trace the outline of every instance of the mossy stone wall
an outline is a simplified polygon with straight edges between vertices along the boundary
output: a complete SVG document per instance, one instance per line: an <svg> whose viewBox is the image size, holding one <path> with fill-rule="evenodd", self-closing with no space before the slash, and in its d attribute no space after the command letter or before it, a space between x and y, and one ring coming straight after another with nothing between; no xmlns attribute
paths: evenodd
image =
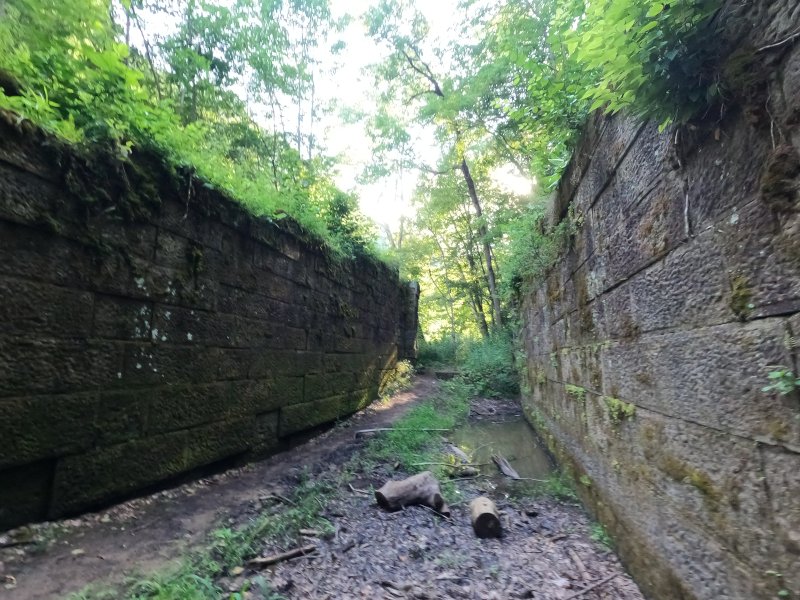
<svg viewBox="0 0 800 600"><path fill-rule="evenodd" d="M747 60L749 77L724 104L695 123L658 132L657 125L619 116L592 119L553 203L553 223L566 216L569 206L580 225L569 249L543 284L525 297L522 311L527 362L524 401L527 415L578 482L580 496L612 534L623 559L647 597L662 600L763 599L800 596L800 395L763 392L768 373L780 364L798 373L800 322L800 43L793 36L800 22L800 9L794 0L725 3L720 15L737 61Z"/></svg>
<svg viewBox="0 0 800 600"><path fill-rule="evenodd" d="M223 459L261 456L277 449L289 436L353 413L373 401L398 357L411 357L416 329L416 289L401 282L396 271L369 257L340 261L287 218L276 223L255 217L190 174L168 170L157 156L139 154L126 161L105 152L82 155L3 113L0 117L0 528L81 512Z"/></svg>

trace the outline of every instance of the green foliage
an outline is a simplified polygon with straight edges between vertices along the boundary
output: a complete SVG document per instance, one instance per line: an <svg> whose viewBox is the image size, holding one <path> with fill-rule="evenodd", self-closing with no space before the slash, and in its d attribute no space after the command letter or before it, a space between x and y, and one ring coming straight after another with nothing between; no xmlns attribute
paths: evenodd
<svg viewBox="0 0 800 600"><path fill-rule="evenodd" d="M460 345L458 339L454 339L448 335L437 339L429 340L423 337L418 343L417 363L421 368L432 366L455 366L457 363L457 356Z"/></svg>
<svg viewBox="0 0 800 600"><path fill-rule="evenodd" d="M569 384L565 384L565 391L571 396L581 403L585 402L586 396L586 389L582 387Z"/></svg>
<svg viewBox="0 0 800 600"><path fill-rule="evenodd" d="M288 546L295 545L301 528L313 528L328 533L332 532L332 524L320 516L321 508L328 497L335 491L332 485L317 481L305 477L285 503L256 515L251 521L236 529L225 527L211 533L209 546L188 557L176 567L151 576L131 579L125 591L89 588L71 596L71 600L100 600L115 598L125 598L129 600L220 600L233 598L216 585L216 579L255 556L267 542ZM254 588L264 598L275 600L280 598L263 578L255 578L252 583Z"/></svg>
<svg viewBox="0 0 800 600"><path fill-rule="evenodd" d="M233 5L213 0L192 0L175 8L169 0L124 2L123 18L142 26L136 9L143 7L179 19L178 29L155 47L148 45L144 56L118 39L119 26L112 20L110 0L7 0L0 26L0 70L20 82L21 95L0 92L0 108L12 111L71 142L100 144L124 162L136 148L149 148L164 156L169 165L190 170L208 183L237 199L255 214L280 219L290 214L311 234L322 239L341 254L350 256L369 250L375 233L357 210L354 199L336 189L328 173L332 166L324 160L301 158L299 138L294 149L284 133L268 133L252 121L249 108L232 90L233 85L248 86L253 97L276 104L276 94L302 96L311 85L305 62L315 36L304 37L294 59L282 58L294 49L292 28L304 23L310 35L328 17L326 0L304 0L292 3L290 11L282 11L283 2L266 3L244 0ZM155 65L166 64L166 71L159 71Z"/></svg>
<svg viewBox="0 0 800 600"><path fill-rule="evenodd" d="M402 360L397 362L395 366L384 380L380 394L382 399L386 399L401 391L410 387L412 383L412 377L414 373L414 367L409 360Z"/></svg>
<svg viewBox="0 0 800 600"><path fill-rule="evenodd" d="M547 227L544 204L540 202L529 206L508 223L505 229L508 240L508 244L499 255L504 259L501 263L502 287L504 300L509 303L540 283L562 254L575 230L575 226L570 218L564 219L556 227Z"/></svg>
<svg viewBox="0 0 800 600"><path fill-rule="evenodd" d="M616 398L608 396L604 396L603 399L606 405L610 417L614 424L618 424L627 419L630 420L635 416L636 408L634 404L625 402Z"/></svg>
<svg viewBox="0 0 800 600"><path fill-rule="evenodd" d="M613 549L613 540L606 530L604 526L598 523L596 523L591 526L590 537L592 540L598 543L607 549Z"/></svg>
<svg viewBox="0 0 800 600"><path fill-rule="evenodd" d="M519 383L520 379L514 364L513 342L509 333L503 331L492 334L488 337L466 343L463 352L464 358L461 366L462 378L480 394L489 397L515 397L520 393Z"/></svg>
<svg viewBox="0 0 800 600"><path fill-rule="evenodd" d="M655 118L664 125L673 121L684 122L714 102L719 94L718 50L715 34L707 24L719 6L719 0L681 0L666 2L659 0L601 0L596 2L587 2L585 15L574 32L566 37L568 49L586 70L597 70L600 76L599 85L585 91L583 98L592 100L591 110L605 105L607 111L614 112L625 109L645 118Z"/></svg>
<svg viewBox="0 0 800 600"><path fill-rule="evenodd" d="M793 393L800 388L800 377L796 377L790 369L782 366L778 366L773 370L769 372L767 376L771 383L761 389L762 391L770 393L777 393L781 395L788 395Z"/></svg>
<svg viewBox="0 0 800 600"><path fill-rule="evenodd" d="M398 462L405 471L413 473L428 469L417 465L421 462L430 462L434 454L432 449L439 437L436 432L423 431L423 429L450 429L466 418L469 412L469 402L475 391L463 382L456 381L442 382L441 390L432 398L416 406L393 425L394 429L372 441L366 449L365 456L367 460L393 463Z"/></svg>

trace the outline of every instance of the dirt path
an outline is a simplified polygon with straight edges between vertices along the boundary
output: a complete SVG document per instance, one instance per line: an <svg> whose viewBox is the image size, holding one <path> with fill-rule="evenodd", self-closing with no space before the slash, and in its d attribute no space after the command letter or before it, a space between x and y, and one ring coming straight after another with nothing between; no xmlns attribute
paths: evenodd
<svg viewBox="0 0 800 600"><path fill-rule="evenodd" d="M261 572L239 568L236 576L219 579L217 585L245 600L273 600L275 591L288 599L407 598L434 599L478 599L535 598L541 600L643 600L639 591L610 550L591 539L592 523L579 505L550 499L515 496L508 482L484 478L456 483L462 501L452 504L452 519L444 520L425 508L411 508L391 514L380 510L366 487L403 475L389 465L364 462L347 485L341 484L340 469L364 443L355 441L353 430L388 426L418 402L432 395L439 383L422 376L409 391L397 395L388 403L367 409L329 431L270 459L129 502L77 519L30 527L28 532L46 541L0 550L0 573L14 577L16 587L0 587L0 597L27 600L64 598L92 583L112 584L124 581L126 577L160 571L184 558L189 550L206 544L209 533L220 526L247 523L270 494L289 495L305 469L317 480L340 486L321 514L333 525L334 534L323 539L312 536L305 540L317 547L313 554L282 562ZM478 540L470 525L467 500L481 493L496 501L504 524L504 536L498 540ZM472 422L495 418L503 407L519 410L510 404L476 401L472 408ZM286 547L266 547L265 555Z"/></svg>
<svg viewBox="0 0 800 600"><path fill-rule="evenodd" d="M16 600L47 600L66 597L93 582L117 583L134 573L146 573L162 569L185 554L186 549L205 542L208 534L230 515L242 513L260 497L270 493L281 493L292 484L293 474L306 467L341 464L350 457L359 444L354 441L353 429L385 427L400 417L417 402L429 396L438 383L430 377L419 377L411 389L396 395L387 404L376 404L357 414L345 423L292 449L275 455L263 461L149 496L132 500L81 518L34 526L16 534L43 539L35 544L0 549L0 597ZM17 585L1 585L3 576Z"/></svg>

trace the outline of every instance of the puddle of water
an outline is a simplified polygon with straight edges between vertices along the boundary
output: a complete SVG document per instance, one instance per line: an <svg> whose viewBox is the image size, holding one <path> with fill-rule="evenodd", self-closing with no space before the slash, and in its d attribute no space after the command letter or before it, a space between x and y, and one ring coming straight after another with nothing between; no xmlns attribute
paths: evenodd
<svg viewBox="0 0 800 600"><path fill-rule="evenodd" d="M544 479L554 471L554 467L549 456L541 446L533 430L523 417L519 416L498 422L481 421L469 423L454 431L450 437L451 442L463 450L477 463L489 463L480 467L482 474L492 477L507 479L502 476L491 458L492 454L502 454L522 478Z"/></svg>

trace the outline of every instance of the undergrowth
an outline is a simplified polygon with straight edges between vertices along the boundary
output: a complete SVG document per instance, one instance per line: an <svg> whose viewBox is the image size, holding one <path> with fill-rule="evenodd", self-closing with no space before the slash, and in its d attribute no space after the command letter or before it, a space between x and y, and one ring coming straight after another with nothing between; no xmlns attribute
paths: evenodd
<svg viewBox="0 0 800 600"><path fill-rule="evenodd" d="M174 568L147 577L133 578L127 582L124 591L91 587L71 596L69 600L107 600L123 598L130 600L219 600L226 597L237 600L237 596L224 593L215 583L217 578L230 573L233 568L240 566L260 552L267 542L286 548L295 545L300 529L313 528L325 535L332 532L332 525L319 514L326 501L335 491L335 484L304 476L291 495L273 508L258 514L247 523L237 528L223 527L212 532L207 546L191 555ZM264 597L276 600L281 597L271 591L266 580L259 582L257 577L255 585Z"/></svg>

